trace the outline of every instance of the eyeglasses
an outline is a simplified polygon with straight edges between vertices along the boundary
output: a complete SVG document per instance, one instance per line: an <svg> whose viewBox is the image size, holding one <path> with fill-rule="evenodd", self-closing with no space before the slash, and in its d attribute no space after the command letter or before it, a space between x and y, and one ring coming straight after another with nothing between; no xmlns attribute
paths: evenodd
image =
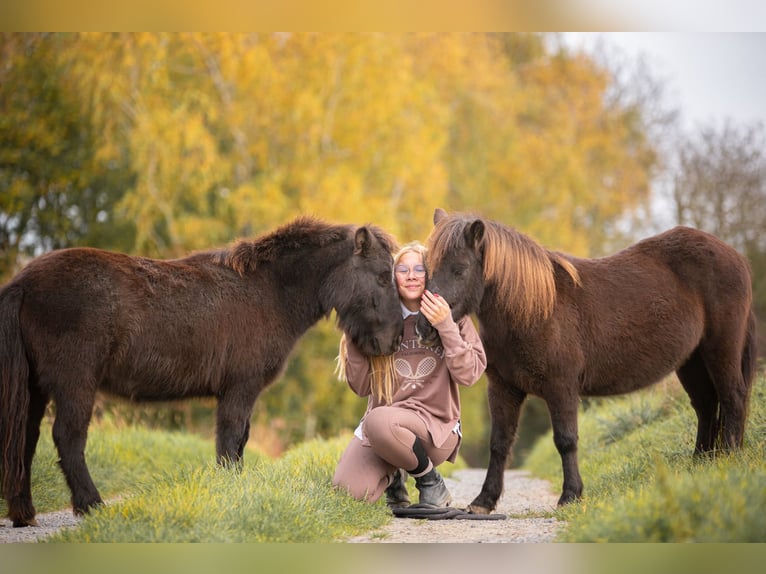
<svg viewBox="0 0 766 574"><path fill-rule="evenodd" d="M424 277L426 274L426 268L422 265L416 265L411 267L404 265L396 265L394 269L395 269L396 274L404 276L408 275L411 270L415 277Z"/></svg>

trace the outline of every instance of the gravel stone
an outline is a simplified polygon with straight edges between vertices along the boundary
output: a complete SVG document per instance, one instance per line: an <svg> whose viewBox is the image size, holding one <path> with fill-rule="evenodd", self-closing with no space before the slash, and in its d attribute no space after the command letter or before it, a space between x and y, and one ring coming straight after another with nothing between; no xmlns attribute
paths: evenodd
<svg viewBox="0 0 766 574"><path fill-rule="evenodd" d="M71 509L69 509L46 513L37 514L36 519L39 526L33 527L14 528L11 521L7 518L0 519L0 543L34 543L63 529L70 528L77 526L82 519L81 517L75 517Z"/></svg>
<svg viewBox="0 0 766 574"><path fill-rule="evenodd" d="M406 518L392 518L392 522L378 530L359 536L348 538L345 542L356 543L540 543L553 542L563 523L551 517L540 517L540 515L555 510L558 496L547 481L535 478L525 471L509 470L505 472L504 492L494 512L508 515L507 520L430 520ZM463 469L454 472L451 477L444 480L453 497L452 507L465 508L479 493L486 473L486 469Z"/></svg>

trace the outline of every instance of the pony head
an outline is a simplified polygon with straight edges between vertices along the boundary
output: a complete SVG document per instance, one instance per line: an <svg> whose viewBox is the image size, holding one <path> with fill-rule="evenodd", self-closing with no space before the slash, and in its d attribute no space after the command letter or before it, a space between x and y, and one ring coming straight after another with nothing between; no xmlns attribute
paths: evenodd
<svg viewBox="0 0 766 574"><path fill-rule="evenodd" d="M466 315L477 311L483 295L484 287L483 270L485 225L481 219L457 215L448 216L444 210L436 209L434 215L434 227L427 241L426 267L430 273L426 288L434 293L438 293L450 306L453 319L457 321ZM438 334L421 313L415 328L424 344L433 345L438 341Z"/></svg>
<svg viewBox="0 0 766 574"><path fill-rule="evenodd" d="M426 264L430 274L427 288L443 297L451 307L453 318L457 320L468 314L479 312L484 300L489 298L496 309L511 323L518 326L530 326L549 317L553 310L556 300L554 265L559 265L569 274L575 283L579 283L578 273L572 264L559 254L550 252L526 235L496 222L470 215L449 214L438 208L434 215L434 227L428 238ZM417 324L418 333L426 344L434 340L433 328L422 315Z"/></svg>
<svg viewBox="0 0 766 574"><path fill-rule="evenodd" d="M333 274L323 289L326 299L337 312L338 325L364 354L372 356L393 354L400 344L403 328L403 322L399 298L393 278L393 260L392 253L396 248L396 243L387 233L373 226L362 226L353 231L353 254Z"/></svg>

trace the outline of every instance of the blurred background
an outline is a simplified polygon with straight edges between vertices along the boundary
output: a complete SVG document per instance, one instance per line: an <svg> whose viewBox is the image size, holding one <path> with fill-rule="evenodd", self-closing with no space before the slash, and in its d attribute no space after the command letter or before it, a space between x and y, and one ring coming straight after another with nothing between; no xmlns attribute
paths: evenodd
<svg viewBox="0 0 766 574"><path fill-rule="evenodd" d="M4 33L0 33L0 280L6 281L32 258L49 250L85 245L158 258L172 258L264 233L302 213L336 222L377 223L393 233L401 243L428 237L435 207L484 215L526 232L547 248L597 258L678 223L713 232L750 258L756 306L762 333L766 319L766 111L742 114L746 101L733 100L729 112L700 115L682 89L710 96L713 87L679 85L682 68L662 67L642 46L661 46L671 35L539 33ZM316 325L300 340L281 379L260 396L253 413L251 444L273 455L300 441L351 431L366 405L333 375L339 335L331 318ZM101 398L96 415L213 435L212 401L133 406ZM473 467L486 464L489 425L483 381L462 393L465 440L461 454ZM730 94L743 94L723 72L743 63L725 50L747 34L702 34L695 40L714 47L722 62L702 61L696 77L707 72L708 86L729 87ZM518 465L536 437L549 427L545 405L531 399L525 410L514 459ZM764 34L754 34L750 54L764 46ZM758 69L744 69L745 77L765 79Z"/></svg>

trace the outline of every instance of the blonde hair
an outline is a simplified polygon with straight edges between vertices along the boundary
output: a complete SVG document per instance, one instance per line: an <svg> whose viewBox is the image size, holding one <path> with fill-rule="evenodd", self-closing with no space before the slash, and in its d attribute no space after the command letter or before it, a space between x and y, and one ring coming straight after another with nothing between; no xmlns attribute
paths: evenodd
<svg viewBox="0 0 766 574"><path fill-rule="evenodd" d="M387 405L391 404L393 395L395 391L396 373L394 365L394 354L369 357L370 369L370 378L371 392L379 402ZM426 247L418 241L411 241L400 248L393 256L393 263L395 267L404 255L413 252L419 254L425 265ZM336 360L336 372L340 380L347 382L345 367L347 354L346 337L345 332L340 341L339 354Z"/></svg>

